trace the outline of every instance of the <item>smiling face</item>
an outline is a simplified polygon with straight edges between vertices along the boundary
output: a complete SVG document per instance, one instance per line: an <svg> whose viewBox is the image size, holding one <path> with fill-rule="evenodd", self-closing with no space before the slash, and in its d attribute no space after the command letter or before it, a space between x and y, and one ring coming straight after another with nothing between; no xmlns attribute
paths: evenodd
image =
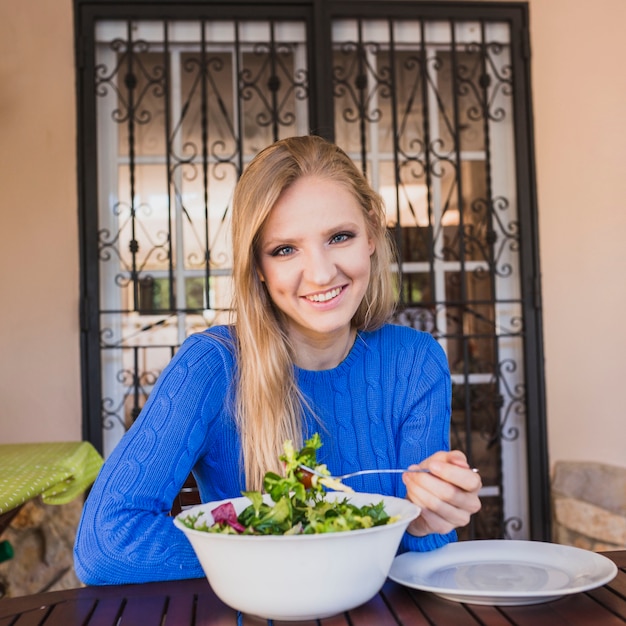
<svg viewBox="0 0 626 626"><path fill-rule="evenodd" d="M362 207L346 187L334 181L316 177L303 177L286 189L272 209L260 234L258 250L258 265L261 277L275 306L284 314L287 326L287 332L294 345L329 343L345 340L351 330L350 323L367 290L371 269L370 258L376 246L368 234Z"/></svg>

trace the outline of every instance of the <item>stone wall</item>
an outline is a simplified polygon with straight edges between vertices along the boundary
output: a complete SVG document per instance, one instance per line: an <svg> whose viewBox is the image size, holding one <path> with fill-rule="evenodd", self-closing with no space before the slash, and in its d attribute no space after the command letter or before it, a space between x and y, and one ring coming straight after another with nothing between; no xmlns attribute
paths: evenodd
<svg viewBox="0 0 626 626"><path fill-rule="evenodd" d="M553 541L559 543L596 551L620 549L626 548L626 468L590 462L559 462L555 464L552 483L553 527Z"/></svg>
<svg viewBox="0 0 626 626"><path fill-rule="evenodd" d="M83 503L82 497L66 505L45 505L37 498L26 503L2 535L1 541L10 541L14 554L12 558L0 564L0 596L12 597L36 593L77 587L82 586L74 573L72 550Z"/></svg>

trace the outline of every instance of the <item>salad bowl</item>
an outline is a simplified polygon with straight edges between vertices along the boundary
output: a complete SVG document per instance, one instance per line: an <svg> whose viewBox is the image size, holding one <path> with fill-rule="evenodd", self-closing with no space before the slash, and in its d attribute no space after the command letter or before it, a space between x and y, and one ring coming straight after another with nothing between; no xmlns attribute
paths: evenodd
<svg viewBox="0 0 626 626"><path fill-rule="evenodd" d="M220 534L191 528L181 520L203 513L201 519L210 526L212 522L211 511L226 503L231 503L238 514L251 504L246 496L204 504L187 509L174 518L174 524L184 533L191 544L214 592L224 603L241 612L267 619L298 621L325 618L351 609L364 603L377 594L386 579L403 535L409 523L419 515L420 509L406 499L378 494L329 492L324 497L328 500L346 500L359 507L383 502L386 512L395 519L388 524L362 529L313 534L273 535Z"/></svg>

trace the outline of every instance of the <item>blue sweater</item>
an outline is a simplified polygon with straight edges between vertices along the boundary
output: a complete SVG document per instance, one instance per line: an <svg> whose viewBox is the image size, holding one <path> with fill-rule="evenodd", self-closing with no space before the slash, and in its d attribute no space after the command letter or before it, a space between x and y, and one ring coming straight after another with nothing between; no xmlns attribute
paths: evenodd
<svg viewBox="0 0 626 626"><path fill-rule="evenodd" d="M239 496L245 488L240 462L240 441L229 410L228 393L233 374L233 357L228 348L229 327L217 327L188 338L162 373L140 415L106 461L85 503L74 549L76 573L85 584L116 584L199 577L204 573L187 539L167 514L188 475L193 470L203 502ZM364 468L405 467L441 450L448 450L451 388L447 359L440 345L427 333L388 324L375 332L360 332L348 356L335 369L322 371L295 370L298 384L321 423L306 414L304 426L305 438L319 431L324 446L318 451L318 462L325 463L334 475ZM352 480L351 486L360 491L405 497L406 491L399 476L371 475ZM455 539L455 532L418 538L405 533L400 550L429 551Z"/></svg>

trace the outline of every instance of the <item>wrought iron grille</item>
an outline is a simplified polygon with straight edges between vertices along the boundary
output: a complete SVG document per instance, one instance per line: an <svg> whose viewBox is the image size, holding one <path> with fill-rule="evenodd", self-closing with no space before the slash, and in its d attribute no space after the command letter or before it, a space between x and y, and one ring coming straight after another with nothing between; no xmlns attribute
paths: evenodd
<svg viewBox="0 0 626 626"><path fill-rule="evenodd" d="M453 377L452 445L464 450L483 473L483 509L463 536L549 538L541 349L535 216L524 8L475 3L446 8L439 3L389 2L384 13L380 6L321 0L296 6L255 2L253 14L239 2L195 4L182 19L167 1L150 7L77 1L78 21L82 150L85 401L87 436L108 454L137 416L161 370L188 334L230 319L230 278L229 205L231 192L244 166L259 150L279 137L316 132L333 139L351 155L386 201L389 228L397 244L399 283L397 321L432 333L446 349Z"/></svg>

